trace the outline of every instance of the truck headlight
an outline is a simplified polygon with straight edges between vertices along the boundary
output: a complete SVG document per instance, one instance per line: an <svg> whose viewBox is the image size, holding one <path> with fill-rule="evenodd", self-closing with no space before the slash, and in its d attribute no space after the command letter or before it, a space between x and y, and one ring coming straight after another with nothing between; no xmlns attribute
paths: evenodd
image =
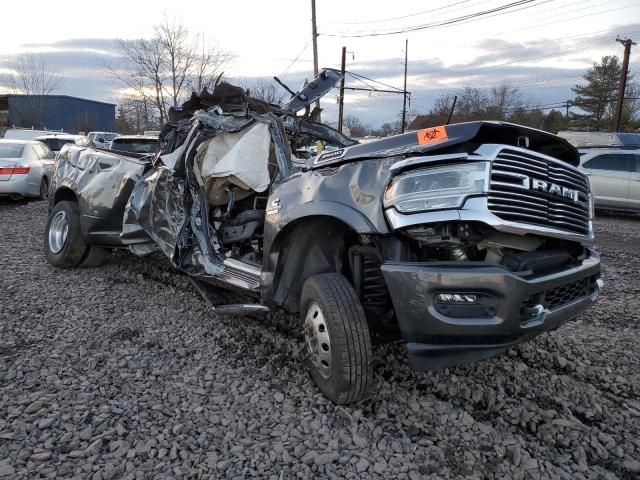
<svg viewBox="0 0 640 480"><path fill-rule="evenodd" d="M490 162L478 162L473 163L457 164L440 167L420 169L397 176L388 185L384 195L384 208L395 207L399 212L408 213L434 209L459 208L469 195L485 193L488 189Z"/></svg>

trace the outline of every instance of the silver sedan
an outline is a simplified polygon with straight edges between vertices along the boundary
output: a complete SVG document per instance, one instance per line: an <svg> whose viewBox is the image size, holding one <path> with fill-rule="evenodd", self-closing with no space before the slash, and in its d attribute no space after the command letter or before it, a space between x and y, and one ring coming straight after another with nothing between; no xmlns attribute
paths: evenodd
<svg viewBox="0 0 640 480"><path fill-rule="evenodd" d="M24 197L45 198L48 193L54 169L55 157L52 151L43 143L36 141L29 141L0 139L0 197Z"/></svg>

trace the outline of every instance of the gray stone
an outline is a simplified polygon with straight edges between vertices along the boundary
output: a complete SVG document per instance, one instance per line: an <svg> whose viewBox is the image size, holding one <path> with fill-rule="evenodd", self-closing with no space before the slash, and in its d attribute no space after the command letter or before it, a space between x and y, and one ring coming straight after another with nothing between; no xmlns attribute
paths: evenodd
<svg viewBox="0 0 640 480"><path fill-rule="evenodd" d="M636 460L625 460L623 464L624 468L629 472L634 473L640 473L640 461Z"/></svg>
<svg viewBox="0 0 640 480"><path fill-rule="evenodd" d="M357 473L361 473L366 472L370 465L370 462L365 458L360 458L356 464L355 466L356 468Z"/></svg>
<svg viewBox="0 0 640 480"><path fill-rule="evenodd" d="M24 413L28 414L32 414L38 411L43 407L44 403L44 402L40 400L36 400L25 408Z"/></svg>
<svg viewBox="0 0 640 480"><path fill-rule="evenodd" d="M47 451L47 452L34 453L29 457L31 461L38 462L40 462L45 461L50 459L52 455L52 453Z"/></svg>

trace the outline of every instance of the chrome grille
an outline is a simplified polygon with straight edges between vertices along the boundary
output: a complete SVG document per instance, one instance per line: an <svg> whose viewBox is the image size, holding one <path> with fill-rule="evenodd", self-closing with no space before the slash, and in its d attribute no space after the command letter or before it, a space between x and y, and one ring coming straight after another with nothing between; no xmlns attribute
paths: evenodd
<svg viewBox="0 0 640 480"><path fill-rule="evenodd" d="M536 225L587 235L589 230L589 194L588 183L584 175L567 165L533 154L510 149L502 149L492 164L490 190L488 196L488 206L490 211L503 220ZM524 188L522 183L531 179L538 180L573 190L578 191L578 200L537 190L530 189L528 182Z"/></svg>

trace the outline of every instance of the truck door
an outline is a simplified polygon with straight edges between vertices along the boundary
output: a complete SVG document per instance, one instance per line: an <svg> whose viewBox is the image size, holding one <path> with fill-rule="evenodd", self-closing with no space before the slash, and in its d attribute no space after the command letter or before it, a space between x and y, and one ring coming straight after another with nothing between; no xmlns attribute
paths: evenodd
<svg viewBox="0 0 640 480"><path fill-rule="evenodd" d="M630 173L629 169L630 165L631 156L623 153L605 153L587 160L582 166L586 174L589 178L595 202L596 207L603 208L610 208L620 210L626 209L629 193Z"/></svg>

